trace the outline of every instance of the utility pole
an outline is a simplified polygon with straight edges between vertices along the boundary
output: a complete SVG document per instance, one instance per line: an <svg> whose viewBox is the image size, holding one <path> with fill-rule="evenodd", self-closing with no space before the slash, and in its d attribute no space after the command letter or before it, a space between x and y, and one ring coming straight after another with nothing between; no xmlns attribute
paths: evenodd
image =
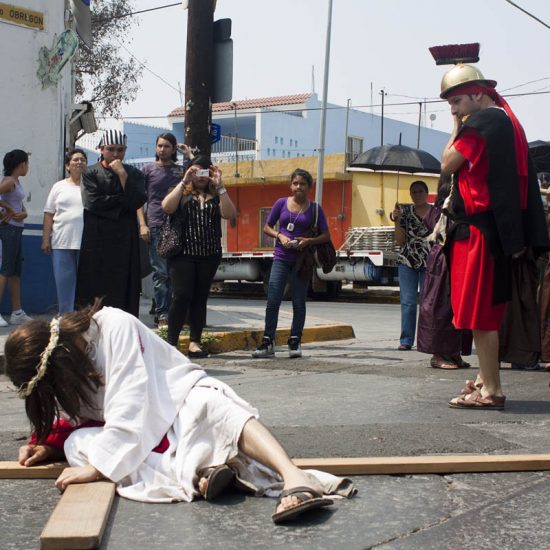
<svg viewBox="0 0 550 550"><path fill-rule="evenodd" d="M384 103L385 97L387 94L383 89L379 92L381 96L381 139L380 146L384 146Z"/></svg>
<svg viewBox="0 0 550 550"><path fill-rule="evenodd" d="M317 173L315 200L320 206L322 204L324 169L325 142L326 120L326 112L328 88L331 35L332 11L332 0L328 0L328 16L326 36L325 54L324 75L323 93L321 109L320 132L320 140Z"/></svg>
<svg viewBox="0 0 550 550"><path fill-rule="evenodd" d="M421 148L420 147L420 137L422 118L422 102L419 102L419 117L418 121L417 140L417 149Z"/></svg>
<svg viewBox="0 0 550 550"><path fill-rule="evenodd" d="M185 129L184 142L193 150L198 149L199 154L211 155L211 142L209 125L210 121L210 106L212 71L213 29L213 3L205 0L188 0L188 13L185 92L185 112L184 119Z"/></svg>

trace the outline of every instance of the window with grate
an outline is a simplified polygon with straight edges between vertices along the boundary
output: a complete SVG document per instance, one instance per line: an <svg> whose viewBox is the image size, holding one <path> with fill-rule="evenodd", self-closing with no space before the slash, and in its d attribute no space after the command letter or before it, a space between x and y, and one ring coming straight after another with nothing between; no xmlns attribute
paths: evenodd
<svg viewBox="0 0 550 550"><path fill-rule="evenodd" d="M346 159L346 163L347 167L356 157L363 152L363 138L351 136L347 136Z"/></svg>
<svg viewBox="0 0 550 550"><path fill-rule="evenodd" d="M272 208L270 207L260 207L259 224L259 238L258 240L259 244L259 248L275 248L275 239L266 235L263 231L263 228L266 223ZM275 224L275 230L278 231L279 223Z"/></svg>

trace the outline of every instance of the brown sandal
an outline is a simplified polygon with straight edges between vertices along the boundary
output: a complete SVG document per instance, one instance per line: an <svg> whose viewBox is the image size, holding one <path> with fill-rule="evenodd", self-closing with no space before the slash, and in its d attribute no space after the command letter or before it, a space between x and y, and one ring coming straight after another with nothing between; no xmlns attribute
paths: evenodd
<svg viewBox="0 0 550 550"><path fill-rule="evenodd" d="M477 384L472 380L467 379L469 380L466 380L466 386L462 389L461 394L462 395L467 395L479 390L483 387L483 383L477 383Z"/></svg>
<svg viewBox="0 0 550 550"><path fill-rule="evenodd" d="M440 359L435 359L433 356L430 361L430 367L435 368L447 370L455 370L459 368L459 367L455 362L448 360L444 358Z"/></svg>
<svg viewBox="0 0 550 550"><path fill-rule="evenodd" d="M475 390L469 394L462 394L448 402L451 408L468 409L480 409L503 410L506 398L505 396L489 396L483 397L479 391Z"/></svg>
<svg viewBox="0 0 550 550"><path fill-rule="evenodd" d="M457 365L457 367L461 369L470 368L471 364L467 362L459 355L460 356L454 356L448 357L449 360Z"/></svg>
<svg viewBox="0 0 550 550"><path fill-rule="evenodd" d="M199 479L206 479L207 483L206 489L202 495L205 500L210 501L214 500L232 484L235 478L235 474L229 466L224 464L214 467L207 468L199 472Z"/></svg>

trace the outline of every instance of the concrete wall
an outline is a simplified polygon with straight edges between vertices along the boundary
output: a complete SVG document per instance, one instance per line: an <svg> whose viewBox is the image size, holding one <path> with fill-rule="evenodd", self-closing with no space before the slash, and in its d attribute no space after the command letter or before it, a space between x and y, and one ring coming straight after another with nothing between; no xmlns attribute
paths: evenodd
<svg viewBox="0 0 550 550"><path fill-rule="evenodd" d="M11 0L9 4L42 13L44 18L44 30L35 30L24 26L8 23L0 18L0 50L2 54L2 92L0 104L0 118L2 129L0 133L0 154L2 158L7 151L18 148L31 152L30 171L21 181L27 193L26 206L29 213L23 239L24 261L22 279L22 296L23 306L28 312L43 311L55 307L56 297L51 266L51 259L40 252L41 230L44 204L51 185L63 177L63 157L65 114L71 103L70 70L68 65L62 70L62 78L58 85L44 90L37 76L39 50L43 45L51 49L55 33L59 34L65 30L64 21L65 2L46 0ZM3 312L11 309L5 299L0 308Z"/></svg>

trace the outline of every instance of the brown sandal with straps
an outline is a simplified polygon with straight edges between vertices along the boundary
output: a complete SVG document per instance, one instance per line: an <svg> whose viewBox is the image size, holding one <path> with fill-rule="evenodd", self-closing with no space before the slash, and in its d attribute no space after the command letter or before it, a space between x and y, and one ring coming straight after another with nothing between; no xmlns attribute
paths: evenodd
<svg viewBox="0 0 550 550"><path fill-rule="evenodd" d="M480 409L503 410L504 408L506 397L504 396L489 396L483 397L480 391L475 390L469 394L462 394L448 402L451 408L468 409Z"/></svg>

